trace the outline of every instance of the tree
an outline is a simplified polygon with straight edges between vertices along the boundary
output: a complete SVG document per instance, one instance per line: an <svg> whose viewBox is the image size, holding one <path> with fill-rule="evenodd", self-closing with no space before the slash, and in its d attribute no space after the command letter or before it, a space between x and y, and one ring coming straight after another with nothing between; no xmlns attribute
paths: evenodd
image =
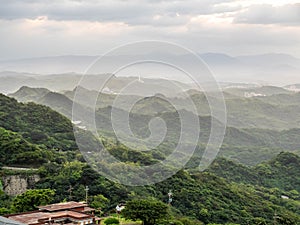
<svg viewBox="0 0 300 225"><path fill-rule="evenodd" d="M127 202L126 205L125 209L122 210L122 214L126 219L130 219L134 221L139 220L143 221L143 225L152 225L156 224L156 221L160 219L164 219L168 218L170 214L169 213L168 205L160 201L150 198L146 198L148 199L142 199L140 200L138 199Z"/></svg>
<svg viewBox="0 0 300 225"><path fill-rule="evenodd" d="M107 218L104 222L105 225L115 225L120 224L120 221L116 218L112 218L114 217L110 218Z"/></svg>
<svg viewBox="0 0 300 225"><path fill-rule="evenodd" d="M3 186L1 180L0 181L0 196L3 192Z"/></svg>
<svg viewBox="0 0 300 225"><path fill-rule="evenodd" d="M36 189L32 190L28 190L24 193L17 196L15 198L13 201L13 208L18 212L22 212L29 211L37 209L38 206L42 205L46 205L53 201L53 196L54 198L55 193L53 190L49 189Z"/></svg>
<svg viewBox="0 0 300 225"><path fill-rule="evenodd" d="M101 213L104 208L106 208L109 202L109 200L101 194L97 194L99 195L93 196L93 199L90 205Z"/></svg>
<svg viewBox="0 0 300 225"><path fill-rule="evenodd" d="M202 208L199 213L199 216L200 220L206 223L208 223L210 219L210 214L208 210L209 209L203 208Z"/></svg>

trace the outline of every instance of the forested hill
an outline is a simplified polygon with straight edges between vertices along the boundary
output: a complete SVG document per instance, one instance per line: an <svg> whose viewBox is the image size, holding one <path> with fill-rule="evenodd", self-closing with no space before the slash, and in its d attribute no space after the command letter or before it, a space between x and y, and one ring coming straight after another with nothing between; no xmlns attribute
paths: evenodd
<svg viewBox="0 0 300 225"><path fill-rule="evenodd" d="M7 97L7 96L0 94L0 126L7 130L17 132L22 135L23 138L32 143L37 144L42 144L51 149L68 150L76 149L76 145L73 133L73 129L71 121L64 116L46 106L39 105L31 102L25 104L17 102L15 99Z"/></svg>
<svg viewBox="0 0 300 225"><path fill-rule="evenodd" d="M282 152L271 160L261 163L254 167L248 167L229 160L224 158L220 158L215 160L208 170L208 171L213 173L230 181L248 184L264 186L270 188L278 188L287 191L295 191L300 192L300 157L292 153L286 152Z"/></svg>
<svg viewBox="0 0 300 225"><path fill-rule="evenodd" d="M174 97L166 96L163 99L158 97L160 92L151 95L149 94L143 99L136 95L120 95L99 93L93 90L89 90L82 87L76 87L73 91L58 92L58 93L42 88L24 87L13 93L8 95L15 98L19 101L26 102L32 101L41 104L47 105L57 110L67 116L71 114L69 105L74 99L74 95L79 90L80 96L76 96L76 103L89 108L93 103L92 100L98 96L96 104L97 109L113 105L117 95L120 102L117 108L126 109L126 103L141 99L139 100L132 109L132 113L151 115L165 111L169 112L174 111L174 105L178 109L183 109L193 111L188 99L193 100L200 116L207 116L211 114L206 94L205 93L193 90L178 94ZM295 128L300 128L300 94L296 93L277 87L262 87L254 90L250 90L242 88L232 89L225 89L223 93L227 112L227 123L230 127L243 128L255 128L276 130L280 131ZM245 97L246 93L257 93L262 96ZM169 103L172 102L173 106Z"/></svg>
<svg viewBox="0 0 300 225"><path fill-rule="evenodd" d="M51 152L46 150L46 149L37 145L31 143L26 140L19 134L5 129L0 126L0 152L1 156L0 161L0 168L3 164L5 166L12 165L25 166L36 167L41 166L41 164L45 163L49 160L54 159L50 156Z"/></svg>
<svg viewBox="0 0 300 225"><path fill-rule="evenodd" d="M231 97L227 96L225 100L228 107L228 116L233 118L236 122L237 127L233 127L229 122L222 147L219 155L236 160L246 165L254 166L262 161L271 159L282 151L289 151L300 155L300 140L298 137L300 132L300 128L281 130L296 125L299 111L297 107L293 107L299 99L297 94L288 94L277 104L274 99L277 95L258 98ZM149 136L149 129L148 125L149 121L155 117L160 117L164 119L167 124L168 131L168 135L165 140L171 140L171 146L178 140L180 129L180 120L172 105L158 95L145 98L138 102L132 109L130 113L130 126L134 134L143 138ZM94 114L99 134L111 136L113 132L111 125L111 118L112 104L116 96L107 94L101 94L101 101L98 101L95 114L88 106L91 100L99 93L77 86L85 95L76 103L76 107L79 114L76 120L80 120L84 126L89 127ZM72 118L72 112L73 98L75 90L63 93L57 93L44 89L38 88L22 87L19 91L10 95L21 101L33 101L39 104L44 104L61 113L70 119ZM205 145L209 136L211 117L207 116L199 116L201 131L200 143ZM206 114L207 103L203 93L196 92L192 95L192 99L199 103L199 112L205 111L203 115ZM187 112L188 107L184 98L174 98L174 103ZM251 121L247 129L241 128L239 126L247 115L250 116L247 120ZM138 96L124 95L121 102L125 103L134 99L138 99ZM187 136L185 137L189 138L196 128L197 124L190 124ZM275 101L273 107L268 107L268 103L262 100L265 98L271 98ZM269 124L268 129L257 128L257 124L262 124L264 123ZM114 108L119 114L125 114L124 110L121 106L118 109ZM282 129L271 129L275 123ZM290 126L284 126L280 123L284 120ZM282 109L281 105L289 107ZM262 114L258 115L258 108ZM283 97L278 95L278 99ZM199 157L195 154L195 158Z"/></svg>

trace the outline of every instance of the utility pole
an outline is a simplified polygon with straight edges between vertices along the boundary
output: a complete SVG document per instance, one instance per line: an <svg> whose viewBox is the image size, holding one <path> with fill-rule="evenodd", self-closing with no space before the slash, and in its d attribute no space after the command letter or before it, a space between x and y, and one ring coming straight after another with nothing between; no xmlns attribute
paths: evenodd
<svg viewBox="0 0 300 225"><path fill-rule="evenodd" d="M170 190L168 194L168 204L171 205L173 194L171 190Z"/></svg>
<svg viewBox="0 0 300 225"><path fill-rule="evenodd" d="M73 189L71 184L68 190L69 194L69 200L73 199L72 198L72 191Z"/></svg>
<svg viewBox="0 0 300 225"><path fill-rule="evenodd" d="M86 195L86 204L88 204L88 193L89 189L87 185L85 189Z"/></svg>

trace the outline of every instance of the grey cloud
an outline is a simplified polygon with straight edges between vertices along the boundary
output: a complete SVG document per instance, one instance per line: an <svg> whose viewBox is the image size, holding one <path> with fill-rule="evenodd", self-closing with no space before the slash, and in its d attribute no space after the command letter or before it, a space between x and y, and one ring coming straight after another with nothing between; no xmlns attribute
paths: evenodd
<svg viewBox="0 0 300 225"><path fill-rule="evenodd" d="M191 23L181 29L171 26L153 26L143 25L137 26L133 29L125 29L116 35L106 34L100 31L94 32L93 30L74 35L70 32L64 30L64 26L60 26L60 21L45 23L46 27L44 32L31 32L31 30L24 34L24 30L19 25L23 21L15 20L10 21L0 21L0 34L1 38L0 49L0 59L15 58L24 58L51 55L62 55L71 54L80 55L84 54L91 55L96 55L107 51L110 49L128 42L152 39L169 41L180 44L195 51L204 52L224 52L235 55L246 54L254 54L270 52L281 52L293 54L299 57L300 47L299 43L300 29L295 27L286 29L284 26L233 26L203 26ZM81 31L81 27L73 26L73 29ZM53 29L62 29L61 32L53 32ZM173 23L166 19L165 22Z"/></svg>
<svg viewBox="0 0 300 225"><path fill-rule="evenodd" d="M284 24L299 24L299 4L282 6L278 8L267 5L249 7L247 12L240 11L240 7L233 7L221 3L235 1L233 0L133 0L128 1L122 0L91 0L87 1L81 0L26 0L22 1L16 0L2 0L0 6L0 34L1 38L0 49L0 59L67 54L97 54L105 52L118 45L143 39L158 39L178 43L201 52L211 51L220 52L226 52L232 54L253 54L269 52L284 52L294 54L299 57L300 48L299 43L300 29L295 26L287 29L283 26L264 26L227 24L223 26L221 23L216 25L195 20L194 22L189 19L193 16L229 12L236 12L222 15L227 16L236 15L235 23L242 23L267 24L271 23ZM130 25L109 25L105 26L94 24L91 29L84 29L80 20L107 22L122 22ZM18 19L29 18L35 19L40 16L47 16L51 21L41 23L36 27L25 26L29 22ZM116 32L108 33L102 32L101 26ZM65 23L59 21L76 20Z"/></svg>
<svg viewBox="0 0 300 225"><path fill-rule="evenodd" d="M162 5L164 10L168 12L178 13L186 15L204 15L211 14L219 12L227 12L228 8L229 7L223 7L222 10L219 4L221 3L232 2L235 0L200 0L176 1L172 1L172 0L164 5Z"/></svg>
<svg viewBox="0 0 300 225"><path fill-rule="evenodd" d="M187 17L190 16L209 14L217 12L224 12L228 11L228 8L221 8L217 5L220 3L229 2L234 0L190 0L186 1L182 0L133 0L129 1L123 0L93 0L89 1L75 0L68 0L64 1L54 0L50 1L50 0L41 1L35 0L19 1L15 0L4 0L0 6L0 19L16 19L25 18L34 19L41 16L46 16L52 20L81 20L107 22L123 22L132 25L153 25L157 26L172 25L181 25L187 22ZM179 14L182 18L177 18ZM158 15L159 20L155 19Z"/></svg>
<svg viewBox="0 0 300 225"><path fill-rule="evenodd" d="M13 0L1 4L0 9L0 18L5 19L13 19L26 18L33 19L42 16L46 16L50 19L57 20L80 20L103 21L122 21L131 18L137 18L141 16L149 15L152 10L145 5L136 6L137 1L132 1L128 2L119 0L115 1L84 1L74 0L60 1L56 0L50 1L49 0L43 1L32 0L28 1L19 1Z"/></svg>
<svg viewBox="0 0 300 225"><path fill-rule="evenodd" d="M251 6L244 12L238 13L234 21L236 23L260 24L272 24L295 25L299 25L300 23L300 3L295 3L297 4L289 4L281 6L277 6L277 7L267 4L259 5L255 5Z"/></svg>
<svg viewBox="0 0 300 225"><path fill-rule="evenodd" d="M242 9L242 6L240 5L233 6L227 5L216 4L214 7L214 12L217 13L232 12L236 12Z"/></svg>

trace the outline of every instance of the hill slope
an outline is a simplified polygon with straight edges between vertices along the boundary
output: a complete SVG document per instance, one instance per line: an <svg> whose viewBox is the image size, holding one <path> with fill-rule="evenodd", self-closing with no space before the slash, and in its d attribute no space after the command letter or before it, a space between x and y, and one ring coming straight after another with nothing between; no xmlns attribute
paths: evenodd
<svg viewBox="0 0 300 225"><path fill-rule="evenodd" d="M296 153L300 153L300 141L298 137L300 133L300 128L280 131L276 130L270 130L270 128L277 128L278 126L287 127L297 126L297 117L300 111L299 105L295 106L294 105L280 106L267 103L255 98L246 99L240 98L230 98L226 100L228 111L228 118L229 122L220 155L231 158L248 165L254 165L264 160L270 159L282 151L290 150ZM171 146L177 141L180 134L180 120L178 114L173 106L164 97L158 96L143 98L132 109L130 116L130 126L134 134L142 138L148 137L150 133L148 125L149 121L155 117L159 117L165 120L168 128L167 138L165 139L168 149L171 141ZM37 102L43 104L47 105L65 115L70 119L72 118L72 100L59 93L50 92L40 98ZM78 87L85 93L84 98L80 100L80 104L76 104L77 111L81 113L76 120L82 121L82 125L88 128L93 122L93 112L88 106L83 104L85 100L87 102L98 93ZM96 122L98 130L104 135L110 134L114 136L111 124L111 118L112 106L100 107L96 112ZM199 116L201 131L200 141L204 146L208 139L211 123L211 117L207 116ZM207 101L204 95L199 93L191 95L195 102L200 102L199 111L206 115ZM101 94L101 99L105 106L111 104L116 96L105 94ZM183 98L173 99L175 103L187 113L189 112L183 109L187 106ZM191 133L197 128L197 124L190 124L188 132L186 136L188 140ZM138 96L122 96L124 102L127 102L128 98L134 99ZM126 112L121 109L116 109L121 118ZM74 91L65 93L72 99ZM256 129L260 126L263 127L268 127L268 129ZM238 127L254 127L250 129L243 129ZM196 115L190 113L189 117L195 117ZM201 152L195 157L201 157ZM230 128L230 124L236 126ZM294 104L297 103L293 100Z"/></svg>
<svg viewBox="0 0 300 225"><path fill-rule="evenodd" d="M39 144L43 144L50 148L68 150L76 149L76 145L73 133L73 128L71 123L68 119L57 112L52 110L51 108L33 103L19 103L14 99L5 96L0 93L0 126L8 130L20 133L23 137L33 143Z"/></svg>
<svg viewBox="0 0 300 225"><path fill-rule="evenodd" d="M295 191L300 192L300 157L292 153L282 152L274 158L266 162L261 163L254 167L248 167L222 158L218 159L212 164L208 170L209 171L228 180L240 183L245 183L262 186L270 188L274 188L275 187L283 190L290 191L297 190Z"/></svg>

